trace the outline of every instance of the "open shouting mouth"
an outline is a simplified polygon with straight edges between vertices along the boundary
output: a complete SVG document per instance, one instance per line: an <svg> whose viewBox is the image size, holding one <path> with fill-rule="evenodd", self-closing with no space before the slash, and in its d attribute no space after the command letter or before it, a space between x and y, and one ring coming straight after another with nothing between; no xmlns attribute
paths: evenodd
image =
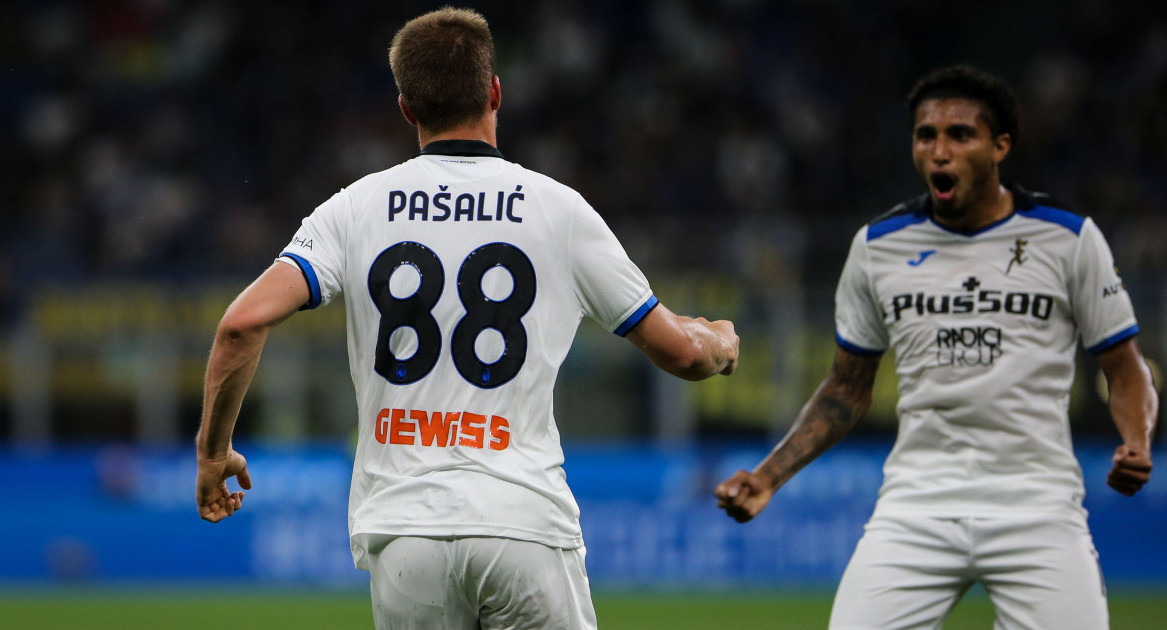
<svg viewBox="0 0 1167 630"><path fill-rule="evenodd" d="M930 177L930 181L934 190L935 196L938 201L948 202L952 201L954 197L957 180L954 176L946 173L933 173Z"/></svg>

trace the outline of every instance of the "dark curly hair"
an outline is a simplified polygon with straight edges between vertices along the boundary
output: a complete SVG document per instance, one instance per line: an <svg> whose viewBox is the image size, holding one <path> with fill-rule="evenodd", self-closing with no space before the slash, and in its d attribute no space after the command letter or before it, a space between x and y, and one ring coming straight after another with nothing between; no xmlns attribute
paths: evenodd
<svg viewBox="0 0 1167 630"><path fill-rule="evenodd" d="M907 102L909 126L914 129L917 110L921 102L928 99L965 98L983 103L987 116L987 123L994 137L1004 133L1009 134L1015 145L1019 134L1019 114L1016 100L1008 84L998 76L966 65L954 65L932 71L919 80L910 92Z"/></svg>

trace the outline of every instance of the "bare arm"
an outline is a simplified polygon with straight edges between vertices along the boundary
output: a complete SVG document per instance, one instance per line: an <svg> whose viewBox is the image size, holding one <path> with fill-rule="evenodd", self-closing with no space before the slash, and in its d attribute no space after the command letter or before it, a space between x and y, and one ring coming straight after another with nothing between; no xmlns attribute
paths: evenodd
<svg viewBox="0 0 1167 630"><path fill-rule="evenodd" d="M1158 399L1149 369L1134 339L1132 338L1102 352L1097 358L1109 384L1109 410L1123 440L1123 444L1118 447L1113 458L1114 464L1108 476L1108 484L1117 491L1127 496L1133 496L1148 481L1152 466L1150 451L1151 438L1156 424L1158 413Z"/></svg>
<svg viewBox="0 0 1167 630"><path fill-rule="evenodd" d="M765 508L773 494L800 470L843 438L866 412L870 405L873 386L880 358L862 356L837 348L830 372L803 408L795 422L785 436L752 472L740 471L717 487L715 491L719 506L737 521L744 522L753 518Z"/></svg>
<svg viewBox="0 0 1167 630"><path fill-rule="evenodd" d="M231 447L231 438L243 398L255 372L267 335L271 328L289 317L310 299L309 290L300 270L277 261L235 299L220 322L207 366L203 415L196 443L198 474L196 485L196 498L201 518L217 523L241 507L243 492L228 493L225 482L228 477L237 476L241 486L247 490L251 486L245 459Z"/></svg>
<svg viewBox="0 0 1167 630"><path fill-rule="evenodd" d="M656 366L678 377L692 381L701 380L717 374L729 375L737 368L739 337L735 334L733 323L726 320L709 321L704 318L691 318L674 314L662 304L658 304L626 334L627 339L648 356Z"/></svg>

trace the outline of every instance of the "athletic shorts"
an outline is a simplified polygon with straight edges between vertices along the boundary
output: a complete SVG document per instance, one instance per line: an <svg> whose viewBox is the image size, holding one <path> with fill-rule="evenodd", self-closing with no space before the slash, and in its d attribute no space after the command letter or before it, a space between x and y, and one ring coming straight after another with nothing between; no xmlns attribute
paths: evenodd
<svg viewBox="0 0 1167 630"><path fill-rule="evenodd" d="M369 555L374 620L377 630L479 630L524 629L591 630L597 625L584 563L585 549L559 549L537 543L502 538L480 537L439 538L374 536L370 538Z"/></svg>
<svg viewBox="0 0 1167 630"><path fill-rule="evenodd" d="M881 629L937 629L968 588L980 581L996 610L996 630L1096 630L1109 628L1106 596L1098 556L1083 517L1022 516L1003 518L941 518L913 515L883 515L870 519L841 580L831 614L831 630Z"/></svg>

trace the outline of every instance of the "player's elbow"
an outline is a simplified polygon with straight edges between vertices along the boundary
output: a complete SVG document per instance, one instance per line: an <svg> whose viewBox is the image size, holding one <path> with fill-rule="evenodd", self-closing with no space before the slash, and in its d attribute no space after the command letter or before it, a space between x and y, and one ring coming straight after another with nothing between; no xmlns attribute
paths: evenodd
<svg viewBox="0 0 1167 630"><path fill-rule="evenodd" d="M858 393L853 400L852 407L851 422L853 424L866 415L871 406L873 398L870 390L865 392Z"/></svg>
<svg viewBox="0 0 1167 630"><path fill-rule="evenodd" d="M828 382L820 391L825 397L835 401L836 409L843 413L837 413L834 417L844 431L848 431L869 411L873 398L873 391L871 387L857 386L852 383L840 384Z"/></svg>
<svg viewBox="0 0 1167 630"><path fill-rule="evenodd" d="M218 338L224 341L237 342L265 335L271 326L267 318L257 309L233 305L227 311L220 322L217 331Z"/></svg>

